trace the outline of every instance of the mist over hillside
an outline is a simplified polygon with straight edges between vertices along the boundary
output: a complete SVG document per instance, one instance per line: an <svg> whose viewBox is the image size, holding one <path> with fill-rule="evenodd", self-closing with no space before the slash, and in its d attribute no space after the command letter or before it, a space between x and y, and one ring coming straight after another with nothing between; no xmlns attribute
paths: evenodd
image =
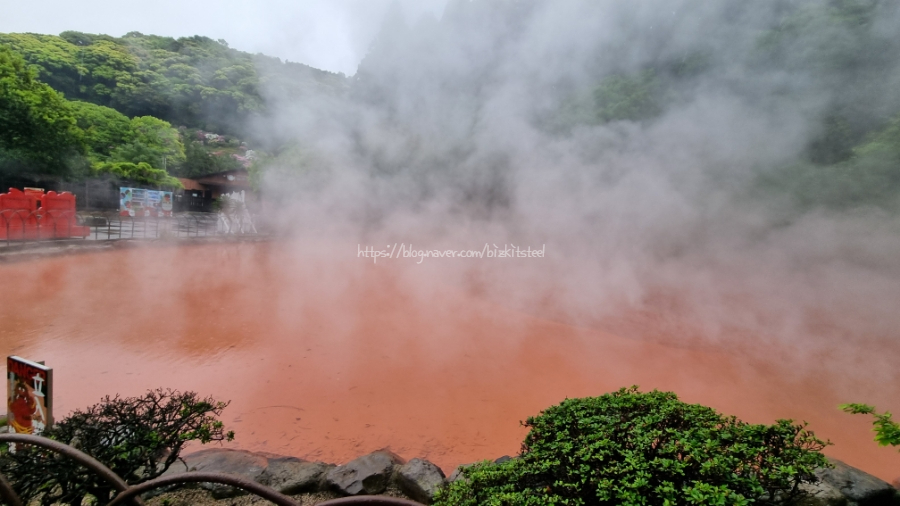
<svg viewBox="0 0 900 506"><path fill-rule="evenodd" d="M290 220L304 234L322 233L389 243L415 240L421 247L461 247L486 243L547 244L550 258L540 266L480 265L465 268L477 286L502 300L551 309L581 322L602 321L626 307L652 310L676 307L703 336L753 335L762 340L815 335L821 345L851 334L896 341L897 318L891 307L898 294L900 231L896 217L900 176L900 72L898 3L873 1L778 1L748 2L484 1L450 1L442 18L406 23L398 11L391 12L343 98L303 102L270 95L278 114L257 126L287 146L270 162L264 186L273 195L286 190L295 211Z"/></svg>

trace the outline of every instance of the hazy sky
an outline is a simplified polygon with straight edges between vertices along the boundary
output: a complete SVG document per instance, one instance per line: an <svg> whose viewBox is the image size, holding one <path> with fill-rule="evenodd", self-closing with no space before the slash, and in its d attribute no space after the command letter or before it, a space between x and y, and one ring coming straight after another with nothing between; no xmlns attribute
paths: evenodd
<svg viewBox="0 0 900 506"><path fill-rule="evenodd" d="M17 0L0 0L0 32L29 32L55 34L69 30L120 36L131 31L176 37L197 35L226 40L231 47L248 52L259 52L323 69L353 75L375 34L387 9L393 1L401 6L411 22L425 15L441 16L446 0L230 0L184 2L179 0L136 1L130 0L35 0L28 2Z"/></svg>

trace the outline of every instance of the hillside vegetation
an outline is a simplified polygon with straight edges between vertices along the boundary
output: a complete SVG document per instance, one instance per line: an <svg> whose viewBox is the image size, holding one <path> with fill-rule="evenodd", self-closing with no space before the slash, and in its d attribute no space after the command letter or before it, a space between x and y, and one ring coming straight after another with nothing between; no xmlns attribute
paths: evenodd
<svg viewBox="0 0 900 506"><path fill-rule="evenodd" d="M21 178L54 176L71 180L106 172L156 186L179 186L170 175L196 175L241 167L231 156L243 138L253 137L247 125L255 118L267 114L266 88L295 95L324 94L340 95L346 86L344 76L281 60L230 49L225 42L198 36L176 39L132 32L120 38L66 31L58 36L34 34L0 34L0 76L4 81L0 121L4 126L4 135L0 142L0 173ZM210 143L195 134L206 131L221 134L221 142Z"/></svg>

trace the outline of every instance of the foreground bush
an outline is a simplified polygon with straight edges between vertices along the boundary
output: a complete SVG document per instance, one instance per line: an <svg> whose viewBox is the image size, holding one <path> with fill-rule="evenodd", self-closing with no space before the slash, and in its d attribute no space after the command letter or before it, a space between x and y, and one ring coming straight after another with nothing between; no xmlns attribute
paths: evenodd
<svg viewBox="0 0 900 506"><path fill-rule="evenodd" d="M875 411L875 407L870 405L853 403L839 406L844 411L853 414L870 414L874 416L873 425L873 429L876 433L875 440L879 445L886 446L900 446L900 423L892 421L892 414L888 412L880 414Z"/></svg>
<svg viewBox="0 0 900 506"><path fill-rule="evenodd" d="M177 460L180 452L188 441L210 442L233 439L233 432L224 432L222 423L216 419L228 404L209 398L200 398L196 393L157 389L139 397L126 398L108 397L84 411L77 411L45 432L45 436L70 445L99 460L131 485L157 478ZM5 454L0 462L0 469L26 503L38 498L43 506L56 503L79 505L87 495L95 496L99 505L108 503L114 489L106 482L71 459L34 447L17 445L17 452Z"/></svg>
<svg viewBox="0 0 900 506"><path fill-rule="evenodd" d="M799 483L816 481L813 470L828 463L820 452L828 443L818 439L803 426L781 419L771 426L748 424L707 407L682 403L674 393L655 391L643 394L634 387L599 397L567 400L525 421L530 430L523 444L521 457L499 464L484 462L463 470L464 479L451 483L437 494L436 504L444 506L507 505L514 506L545 505L654 505L669 506L695 504L711 505L782 504L799 495Z"/></svg>

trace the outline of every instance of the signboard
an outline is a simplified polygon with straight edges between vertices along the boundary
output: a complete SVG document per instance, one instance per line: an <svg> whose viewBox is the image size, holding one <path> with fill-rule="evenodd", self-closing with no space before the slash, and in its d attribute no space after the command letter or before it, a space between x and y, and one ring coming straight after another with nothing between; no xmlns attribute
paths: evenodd
<svg viewBox="0 0 900 506"><path fill-rule="evenodd" d="M142 189L136 188L120 187L120 215L124 216L171 217L173 208L173 192Z"/></svg>
<svg viewBox="0 0 900 506"><path fill-rule="evenodd" d="M52 369L38 363L26 360L16 356L9 356L7 360L8 382L8 407L7 416L8 432L12 433L31 434L39 435L52 424Z"/></svg>

